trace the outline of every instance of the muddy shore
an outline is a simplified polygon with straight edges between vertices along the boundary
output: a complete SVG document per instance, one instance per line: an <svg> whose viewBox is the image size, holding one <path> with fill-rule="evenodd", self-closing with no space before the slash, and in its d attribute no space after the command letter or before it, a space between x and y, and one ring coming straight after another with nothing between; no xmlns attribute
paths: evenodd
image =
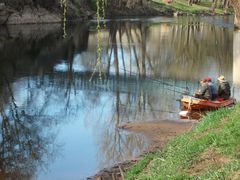
<svg viewBox="0 0 240 180"><path fill-rule="evenodd" d="M108 168L106 168L100 171L95 175L86 179L91 180L120 180L124 179L124 172L125 172L140 160L144 157L145 154L149 153L154 152L163 148L169 141L170 140L179 135L189 131L193 129L197 123L197 121L177 121L163 120L161 121L140 122L134 123L130 123L119 126L118 128L124 131L129 131L135 133L140 133L147 137L147 138L150 142L150 147L139 156L133 159L123 162L117 164L112 167Z"/></svg>

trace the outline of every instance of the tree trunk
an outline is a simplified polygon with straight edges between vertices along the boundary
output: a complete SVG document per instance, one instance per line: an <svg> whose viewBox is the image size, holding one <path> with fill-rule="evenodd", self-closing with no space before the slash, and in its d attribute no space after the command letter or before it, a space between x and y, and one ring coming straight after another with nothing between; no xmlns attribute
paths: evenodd
<svg viewBox="0 0 240 180"><path fill-rule="evenodd" d="M225 3L223 9L224 7L224 9L226 13L229 7L229 0L225 0Z"/></svg>
<svg viewBox="0 0 240 180"><path fill-rule="evenodd" d="M240 1L238 0L230 0L230 2L234 9L235 13L235 24L236 28L240 29Z"/></svg>
<svg viewBox="0 0 240 180"><path fill-rule="evenodd" d="M218 0L214 0L212 4L212 13L215 13L215 10L217 6Z"/></svg>
<svg viewBox="0 0 240 180"><path fill-rule="evenodd" d="M192 0L188 0L188 5L192 6L192 2L193 4Z"/></svg>

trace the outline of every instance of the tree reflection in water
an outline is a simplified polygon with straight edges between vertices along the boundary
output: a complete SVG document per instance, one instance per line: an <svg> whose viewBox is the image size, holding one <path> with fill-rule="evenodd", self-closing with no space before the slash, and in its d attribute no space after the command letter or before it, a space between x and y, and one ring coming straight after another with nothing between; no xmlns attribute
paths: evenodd
<svg viewBox="0 0 240 180"><path fill-rule="evenodd" d="M1 75L1 81L5 88L1 88L0 107L0 120L1 126L0 133L1 131L0 142L0 179L31 179L36 176L36 172L39 167L40 166L44 168L46 164L54 157L56 152L54 143L55 135L51 134L48 134L47 130L51 125L53 123L52 119L46 116L42 116L40 112L28 111L30 110L18 107L15 101L14 94L12 88L5 75ZM29 103L35 100L30 98Z"/></svg>

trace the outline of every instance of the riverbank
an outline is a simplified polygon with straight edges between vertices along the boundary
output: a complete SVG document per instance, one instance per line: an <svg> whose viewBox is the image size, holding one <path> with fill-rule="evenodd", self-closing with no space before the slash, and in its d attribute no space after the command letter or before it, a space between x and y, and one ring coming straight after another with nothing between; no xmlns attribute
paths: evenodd
<svg viewBox="0 0 240 180"><path fill-rule="evenodd" d="M179 16L204 15L208 16L217 15L228 15L233 13L232 9L230 8L227 9L216 7L214 11L212 9L212 4L213 3L204 1L196 4L188 5L188 1L182 0L180 0L168 1L172 3L167 3L167 1L165 0L152 0L142 6L136 6L135 8L131 9L125 7L123 8L119 8L117 7L108 9L107 12L107 17L128 16L152 16L156 15L169 16Z"/></svg>
<svg viewBox="0 0 240 180"><path fill-rule="evenodd" d="M172 12L172 15L178 16L181 15L205 15L209 16L214 15L224 15L233 13L231 9L229 8L227 9L221 8L220 9L218 5L213 12L212 6L212 2L202 1L196 4L188 5L188 1L180 0L176 0L171 3L163 3L166 1L162 0L153 0L152 3L152 7L153 7L159 11L168 12Z"/></svg>
<svg viewBox="0 0 240 180"><path fill-rule="evenodd" d="M180 136L171 141L163 150L159 150L153 153L145 155L143 159L141 160L125 174L125 179L197 179L195 178L204 179L238 179L240 176L240 131L239 133L240 125L240 106L239 104L232 109L223 109L210 113L197 125L195 129Z"/></svg>
<svg viewBox="0 0 240 180"><path fill-rule="evenodd" d="M150 147L144 152L139 156L133 159L131 159L127 161L119 163L112 167L103 169L94 176L93 177L89 177L88 180L97 179L111 180L114 179L123 179L123 176L124 178L126 172L132 168L135 164L139 162L144 164L146 162L151 159L154 154L157 150L162 149L169 141L170 140L179 135L185 132L187 132L191 130L196 124L196 122L190 121L183 122L164 120L162 121L139 122L134 123L130 123L119 126L118 128L124 131L129 131L133 133L139 133L143 135L148 138L151 143Z"/></svg>
<svg viewBox="0 0 240 180"><path fill-rule="evenodd" d="M180 123L168 121L157 121L138 123L133 123L122 125L119 128L136 133L141 133L148 138L152 142L152 146L140 156L134 159L120 163L108 169L104 169L92 177L88 178L89 180L96 179L120 179L118 180L127 179L131 180L140 179L194 179L197 177L215 179L227 179L238 179L240 176L240 158L239 154L240 150L240 132L239 134L240 123L239 119L240 115L240 105L238 105L232 109L223 109L210 113L199 123L192 121Z"/></svg>
<svg viewBox="0 0 240 180"><path fill-rule="evenodd" d="M76 2L69 0L67 2L67 6L64 11L64 6L61 6L60 3L47 3L43 4L35 2L27 3L17 3L13 5L11 4L0 3L0 24L28 24L51 23L59 23L63 21L64 12L66 9L66 15L67 20L79 20L81 21L90 19L95 18L96 14L96 7L94 8L96 2L94 1L86 3L86 2ZM108 8L110 7L106 7L105 14L106 12L106 18L114 18L124 16L168 16L191 15L223 15L227 14L232 13L230 9L223 9L217 8L213 11L211 8L211 3L204 2L202 3L194 4L191 6L188 5L187 1L180 0L176 0L171 3L167 3L162 0L153 0L140 5L136 5L131 8L123 6L117 7L119 6Z"/></svg>

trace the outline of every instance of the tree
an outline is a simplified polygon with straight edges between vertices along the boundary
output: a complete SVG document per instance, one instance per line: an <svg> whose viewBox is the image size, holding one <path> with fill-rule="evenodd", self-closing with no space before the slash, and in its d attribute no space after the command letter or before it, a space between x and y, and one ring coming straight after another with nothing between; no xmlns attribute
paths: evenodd
<svg viewBox="0 0 240 180"><path fill-rule="evenodd" d="M138 6L143 6L147 4L149 0L105 0L106 4L109 6L113 5L114 6L120 8L127 8L132 9Z"/></svg>
<svg viewBox="0 0 240 180"><path fill-rule="evenodd" d="M230 2L234 9L235 13L235 26L240 29L240 1L238 0L230 0Z"/></svg>
<svg viewBox="0 0 240 180"><path fill-rule="evenodd" d="M215 13L215 10L217 6L218 2L218 0L214 0L212 4L212 12Z"/></svg>

